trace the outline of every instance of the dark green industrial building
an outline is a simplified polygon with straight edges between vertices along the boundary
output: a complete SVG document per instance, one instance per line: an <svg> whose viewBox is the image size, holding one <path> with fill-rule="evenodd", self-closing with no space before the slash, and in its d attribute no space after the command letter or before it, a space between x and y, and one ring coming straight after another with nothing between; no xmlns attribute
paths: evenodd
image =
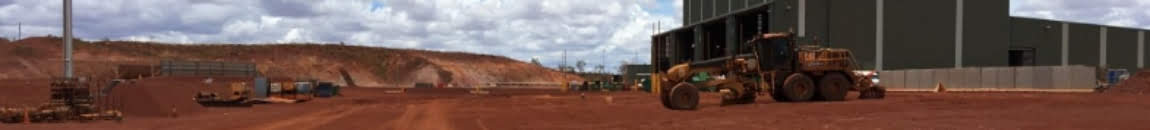
<svg viewBox="0 0 1150 130"><path fill-rule="evenodd" d="M815 43L832 47L850 49L864 69L889 70L932 68L1083 65L1105 68L1126 69L1134 71L1145 66L1147 30L1009 16L1009 0L684 0L683 26L654 35L652 42L652 63L659 72L675 64L693 61L704 61L730 55L741 43L750 39L757 34L767 32L790 32L798 35L801 43Z"/></svg>

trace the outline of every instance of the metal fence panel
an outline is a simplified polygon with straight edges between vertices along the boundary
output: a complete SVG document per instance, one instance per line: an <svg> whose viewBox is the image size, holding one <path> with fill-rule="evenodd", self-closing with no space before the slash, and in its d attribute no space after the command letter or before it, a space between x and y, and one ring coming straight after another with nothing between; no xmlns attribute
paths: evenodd
<svg viewBox="0 0 1150 130"><path fill-rule="evenodd" d="M942 83L947 87L957 87L957 89L961 89L961 87L965 87L967 86L962 83L966 81L966 73L965 75L963 69L946 69L946 79L947 80Z"/></svg>
<svg viewBox="0 0 1150 130"><path fill-rule="evenodd" d="M920 69L893 71L884 71L881 83L884 86L892 88L903 88L926 89L933 88L940 83L948 88L1001 88L1054 89L1090 89L1096 87L1097 74L1094 68L1087 66L1040 66L1038 67L997 67L975 68Z"/></svg>
<svg viewBox="0 0 1150 130"><path fill-rule="evenodd" d="M918 71L920 71L920 77L916 83L919 83L914 86L916 88L926 88L930 87L930 84L933 83L934 78L933 77L933 71L928 69L923 69Z"/></svg>
<svg viewBox="0 0 1150 130"><path fill-rule="evenodd" d="M251 95L255 98L263 98L268 97L268 93L269 89L268 79L265 77L257 77L254 79L253 88L253 95Z"/></svg>
<svg viewBox="0 0 1150 130"><path fill-rule="evenodd" d="M1097 70L1091 67L1085 66L1072 66L1071 68L1073 81L1072 82L1073 85L1069 88L1084 89L1091 89L1097 87Z"/></svg>
<svg viewBox="0 0 1150 130"><path fill-rule="evenodd" d="M1071 66L1059 66L1057 67L1053 67L1053 72L1052 76L1053 80L1053 88L1058 89L1067 89L1072 88L1074 80L1072 77L1074 77Z"/></svg>
<svg viewBox="0 0 1150 130"><path fill-rule="evenodd" d="M905 78L905 84L904 88L919 88L921 84L918 82L921 82L924 76L923 75L923 71L919 70L905 70L906 74L904 80Z"/></svg>
<svg viewBox="0 0 1150 130"><path fill-rule="evenodd" d="M258 71L257 70L255 64L219 62L209 62L187 61L161 61L161 72L165 75L192 75L197 76L206 75L217 76L215 75L226 76L256 76Z"/></svg>
<svg viewBox="0 0 1150 130"><path fill-rule="evenodd" d="M997 68L981 68L980 79L979 84L981 88L998 88L998 83L1002 78L1003 77L999 77L998 73L999 69Z"/></svg>
<svg viewBox="0 0 1150 130"><path fill-rule="evenodd" d="M1016 73L1016 69L1012 68L996 68L996 74L998 78L996 88L1016 88L1015 86L1017 77Z"/></svg>
<svg viewBox="0 0 1150 130"><path fill-rule="evenodd" d="M1034 72L1034 68L1024 67L1018 67L1016 68L1015 69L1015 83L1014 88L1034 88L1035 79Z"/></svg>
<svg viewBox="0 0 1150 130"><path fill-rule="evenodd" d="M1054 88L1053 85L1054 81L1053 80L1053 67L1045 66L1042 66L1038 67L1031 67L1029 68L1033 68L1034 77L1033 81L1032 88L1049 89Z"/></svg>
<svg viewBox="0 0 1150 130"><path fill-rule="evenodd" d="M905 71L880 71L879 74L880 81L879 82L880 86L891 88L905 88L904 81L905 83Z"/></svg>
<svg viewBox="0 0 1150 130"><path fill-rule="evenodd" d="M979 80L981 80L981 69L979 68L963 68L962 70L961 68L963 75L962 81L961 81L960 85L966 88L984 88Z"/></svg>

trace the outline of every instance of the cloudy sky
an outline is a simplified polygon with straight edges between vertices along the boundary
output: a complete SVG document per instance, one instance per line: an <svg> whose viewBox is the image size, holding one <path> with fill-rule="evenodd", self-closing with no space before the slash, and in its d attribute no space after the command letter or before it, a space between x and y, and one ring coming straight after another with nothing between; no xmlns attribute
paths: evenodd
<svg viewBox="0 0 1150 130"><path fill-rule="evenodd" d="M455 51L502 55L525 61L538 56L549 68L560 64L564 50L568 52L569 65L576 60L587 60L592 66L604 63L611 68L625 61L645 63L649 60L649 38L654 23L661 21L664 28L672 28L680 25L681 0L74 0L76 36L90 40L101 39L155 41L189 44L194 43L220 43L269 44L291 42L323 42L399 48L414 48L430 50ZM1012 0L1011 15L1103 24L1128 27L1150 28L1150 0ZM15 37L18 24L23 23L23 36L59 35L61 21L60 12L61 0L0 0L0 37Z"/></svg>

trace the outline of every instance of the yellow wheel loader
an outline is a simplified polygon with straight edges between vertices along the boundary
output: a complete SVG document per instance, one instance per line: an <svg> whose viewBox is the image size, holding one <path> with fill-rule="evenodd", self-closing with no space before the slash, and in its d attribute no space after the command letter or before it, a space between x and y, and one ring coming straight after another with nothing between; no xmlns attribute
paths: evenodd
<svg viewBox="0 0 1150 130"><path fill-rule="evenodd" d="M742 54L713 59L708 61L690 62L672 66L662 74L658 74L661 81L659 88L661 102L667 108L675 110L696 110L698 105L700 87L715 87L722 96L722 105L753 103L758 95L770 95L774 100L782 102L829 101L844 101L849 91L853 90L861 92L859 99L870 99L883 98L885 90L872 82L873 75L864 75L855 73L857 66L854 62L851 52L845 49L826 48L814 46L798 46L792 35L785 33L767 33L755 38L742 45L735 54ZM711 75L707 80L697 80L700 75Z"/></svg>

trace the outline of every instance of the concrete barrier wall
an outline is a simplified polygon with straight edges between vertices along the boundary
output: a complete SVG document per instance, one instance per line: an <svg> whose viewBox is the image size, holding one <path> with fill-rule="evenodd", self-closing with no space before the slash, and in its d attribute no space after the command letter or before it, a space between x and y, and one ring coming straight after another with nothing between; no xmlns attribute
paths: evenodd
<svg viewBox="0 0 1150 130"><path fill-rule="evenodd" d="M1017 68L1013 68L1016 70L1014 71L1015 79L1014 86L1011 88L1036 88L1034 87L1035 79L1034 73L1035 68L1033 67L1019 67Z"/></svg>
<svg viewBox="0 0 1150 130"><path fill-rule="evenodd" d="M882 79L879 83L880 86L885 86L889 88L905 88L906 71L881 71L878 73L882 74L880 78L882 78Z"/></svg>
<svg viewBox="0 0 1150 130"><path fill-rule="evenodd" d="M968 68L924 69L902 70L891 70L879 72L881 80L879 85L894 89L915 89L919 90L932 89L941 84L950 89L987 90L1041 90L1072 89L1081 90L1092 89L1096 87L1096 71L1093 67L1083 66L1039 66L1035 67L1002 67Z"/></svg>

